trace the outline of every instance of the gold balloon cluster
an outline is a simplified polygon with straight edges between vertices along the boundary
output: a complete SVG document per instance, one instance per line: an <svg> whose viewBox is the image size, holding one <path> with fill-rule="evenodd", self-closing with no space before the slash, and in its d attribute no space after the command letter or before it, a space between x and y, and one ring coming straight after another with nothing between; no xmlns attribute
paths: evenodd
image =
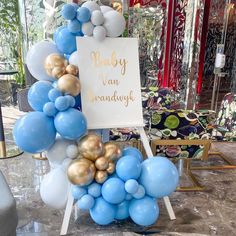
<svg viewBox="0 0 236 236"><path fill-rule="evenodd" d="M112 142L108 142L103 144L99 135L93 134L88 134L81 139L78 144L78 148L79 154L78 158L71 163L68 168L67 172L69 180L73 184L82 186L90 184L95 178L96 183L101 183L105 182L108 177L108 175L114 173L115 169L115 162L121 155L121 150L116 144Z"/></svg>
<svg viewBox="0 0 236 236"><path fill-rule="evenodd" d="M78 67L74 65L68 64L68 61L62 56L59 54L53 53L49 55L48 55L45 61L44 66L45 69L48 75L57 79L58 79L58 89L63 92L70 94L73 96L77 96L80 92L81 88L80 83L77 77L79 72Z"/></svg>

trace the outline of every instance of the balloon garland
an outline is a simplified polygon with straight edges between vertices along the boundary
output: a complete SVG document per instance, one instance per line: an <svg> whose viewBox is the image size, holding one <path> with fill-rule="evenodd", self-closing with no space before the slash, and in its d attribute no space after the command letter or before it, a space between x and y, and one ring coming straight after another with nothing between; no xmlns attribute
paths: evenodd
<svg viewBox="0 0 236 236"><path fill-rule="evenodd" d="M178 183L178 172L174 164L164 157L152 158L143 161L142 155L138 149L131 147L127 147L122 150L113 142L102 143L101 138L95 134L87 134L87 120L81 111L80 96L81 85L78 76L79 72L76 45L76 37L92 37L101 42L107 37L119 37L125 29L125 20L123 16L108 6L100 6L92 1L87 1L80 6L76 4L65 4L62 9L61 14L68 22L67 26L61 26L54 32L54 42L44 41L37 43L29 50L26 60L29 71L39 81L32 85L28 93L28 101L34 111L27 114L18 120L15 124L13 132L15 142L22 150L32 153L46 152L52 170L44 178L40 187L40 195L45 204L56 209L64 209L70 189L70 182L73 186L71 193L76 200L78 208L89 211L91 217L97 224L106 225L115 220L122 220L130 217L136 224L147 226L155 223L159 215L159 210L156 199L172 194Z"/></svg>

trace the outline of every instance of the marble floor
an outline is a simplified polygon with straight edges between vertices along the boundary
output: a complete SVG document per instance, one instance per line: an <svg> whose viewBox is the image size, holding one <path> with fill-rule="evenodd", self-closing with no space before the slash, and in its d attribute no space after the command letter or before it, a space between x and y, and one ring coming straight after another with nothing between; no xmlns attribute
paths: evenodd
<svg viewBox="0 0 236 236"><path fill-rule="evenodd" d="M71 219L68 235L96 235L100 234L105 235L178 235L209 235L232 236L236 235L236 170L200 171L194 172L199 180L207 189L201 192L175 192L170 197L177 219L173 221L170 221L162 200L159 201L160 209L160 216L158 222L153 226L145 228L138 227L130 222L115 223L109 226L104 227L100 227L94 224L90 218L86 215L79 213L79 217L76 221L74 213ZM19 221L17 231L18 236L55 236L59 234L63 216L63 211L54 210L49 208L41 201L39 193L40 183L43 177L49 170L49 166L47 161L41 161L33 159L30 154L24 154L20 156L12 159L0 160L0 168L3 172L10 186L17 203ZM3 110L5 128L7 141L9 146L13 144L11 140L11 129L16 117L23 115L14 109L5 107ZM217 143L213 146L223 152L228 157L236 161L236 143ZM181 183L187 185L188 183L187 177L184 174L181 178ZM209 163L213 164L216 162L212 159ZM204 163L197 163L201 165Z"/></svg>

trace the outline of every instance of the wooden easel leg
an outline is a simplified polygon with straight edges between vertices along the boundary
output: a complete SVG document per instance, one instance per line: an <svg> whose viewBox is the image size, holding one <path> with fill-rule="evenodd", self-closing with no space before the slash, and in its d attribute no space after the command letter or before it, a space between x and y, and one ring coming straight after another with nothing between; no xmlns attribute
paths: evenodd
<svg viewBox="0 0 236 236"><path fill-rule="evenodd" d="M143 143L144 148L147 154L148 158L151 157L153 157L153 154L150 146L149 141L143 127L139 127L139 129L138 127L139 131L141 139L141 140ZM165 206L169 215L170 220L175 220L176 218L175 214L170 201L168 196L167 196L163 198Z"/></svg>

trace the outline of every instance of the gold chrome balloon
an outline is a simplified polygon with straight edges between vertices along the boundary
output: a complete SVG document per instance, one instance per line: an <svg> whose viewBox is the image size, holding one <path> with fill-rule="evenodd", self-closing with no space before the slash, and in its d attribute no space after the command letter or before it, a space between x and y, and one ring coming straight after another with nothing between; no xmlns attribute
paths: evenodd
<svg viewBox="0 0 236 236"><path fill-rule="evenodd" d="M108 142L104 144L104 150L105 152L104 157L106 157L108 159L114 161L112 160L117 160L121 155L121 150L118 145L117 145L113 142Z"/></svg>
<svg viewBox="0 0 236 236"><path fill-rule="evenodd" d="M72 161L67 170L67 173L69 180L72 184L82 186L90 184L94 179L96 170L94 163L89 160L82 158L81 159L77 159L73 161Z"/></svg>
<svg viewBox="0 0 236 236"><path fill-rule="evenodd" d="M99 157L95 162L95 167L99 170L106 170L108 167L109 163L107 158L103 157Z"/></svg>
<svg viewBox="0 0 236 236"><path fill-rule="evenodd" d="M77 66L73 65L71 65L71 64L67 66L66 69L66 73L69 74L76 76L77 76L79 71Z"/></svg>
<svg viewBox="0 0 236 236"><path fill-rule="evenodd" d="M115 169L115 164L113 162L109 162L108 167L106 170L108 174L110 174L114 173Z"/></svg>
<svg viewBox="0 0 236 236"><path fill-rule="evenodd" d="M48 75L58 79L66 73L66 69L68 64L67 60L62 56L59 54L53 53L49 55L48 55L44 63L44 67Z"/></svg>
<svg viewBox="0 0 236 236"><path fill-rule="evenodd" d="M69 74L66 74L59 78L58 83L58 88L60 91L68 93L73 96L77 96L80 92L80 88L81 88L79 79L73 75Z"/></svg>
<svg viewBox="0 0 236 236"><path fill-rule="evenodd" d="M78 148L80 155L92 161L94 161L99 157L103 155L103 144L101 140L100 136L99 136L95 134L89 134L85 136L78 142Z"/></svg>
<svg viewBox="0 0 236 236"><path fill-rule="evenodd" d="M97 171L95 175L95 180L97 183L101 183L100 184L105 182L108 177L108 175L106 171Z"/></svg>

